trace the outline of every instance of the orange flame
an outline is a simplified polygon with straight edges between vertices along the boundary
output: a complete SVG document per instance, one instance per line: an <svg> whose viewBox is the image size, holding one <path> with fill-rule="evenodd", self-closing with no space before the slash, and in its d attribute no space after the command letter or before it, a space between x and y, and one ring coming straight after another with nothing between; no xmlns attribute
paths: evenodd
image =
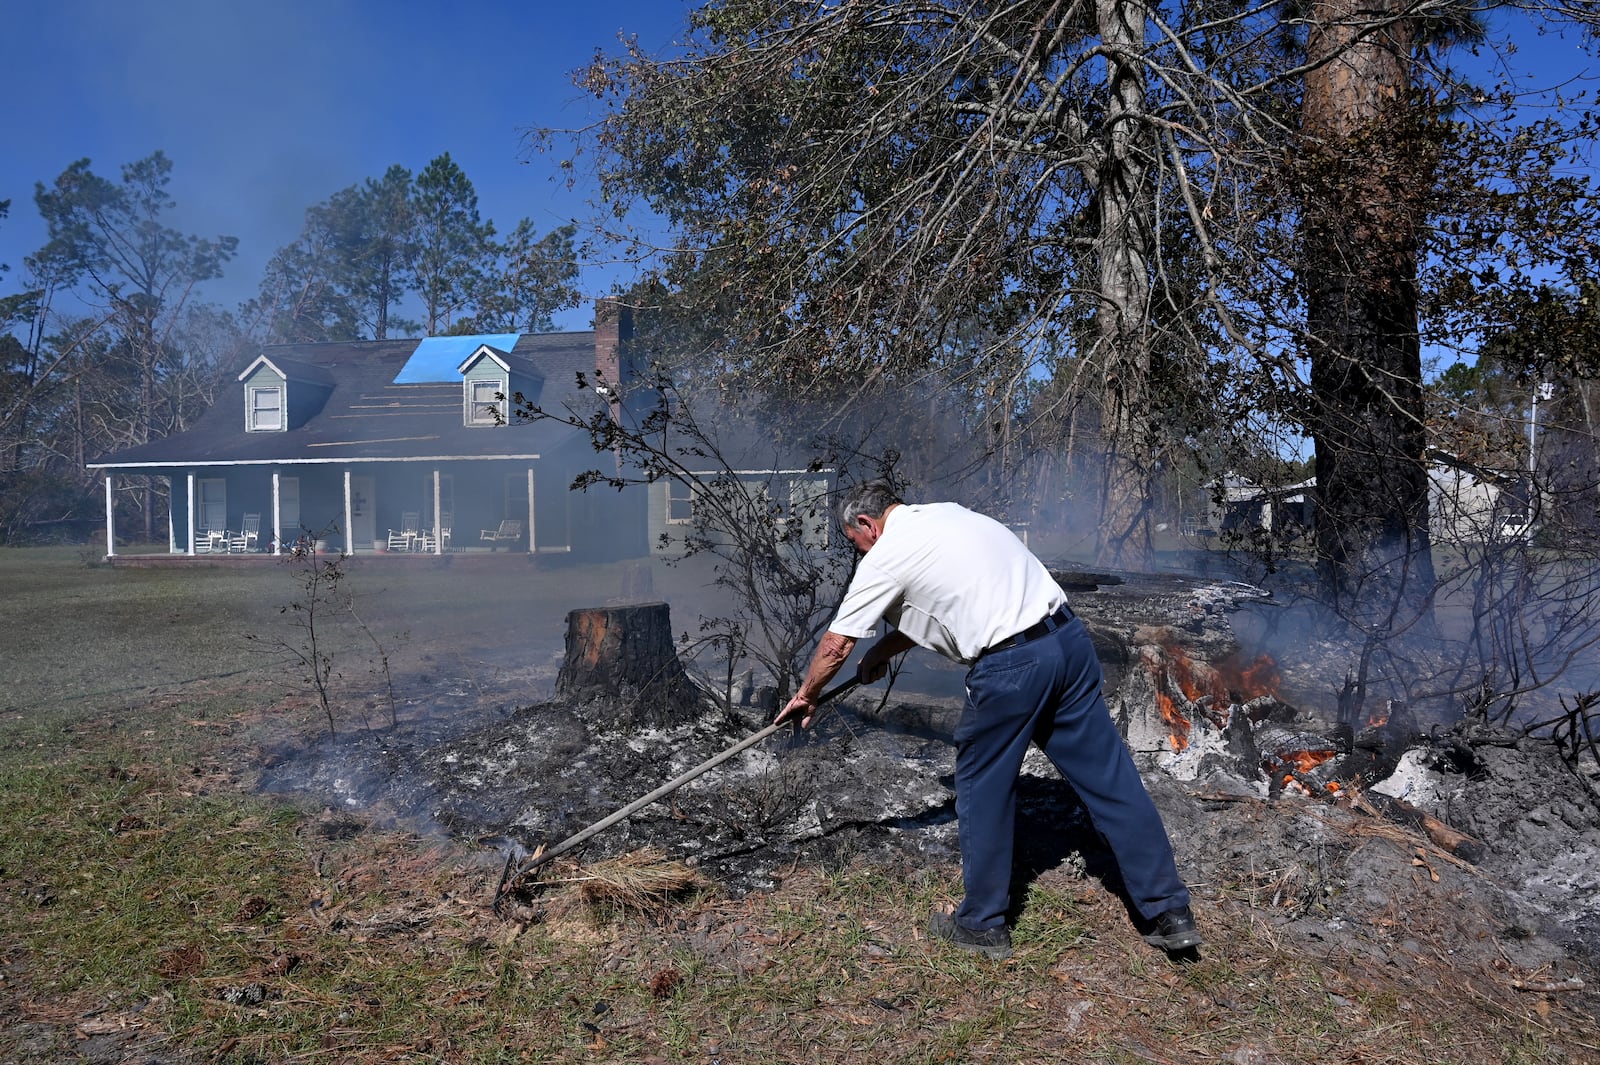
<svg viewBox="0 0 1600 1065"><path fill-rule="evenodd" d="M1236 656L1232 656L1220 663L1217 668L1220 683L1239 694L1244 701L1262 695L1278 697L1281 683L1281 674L1275 662L1270 656L1263 653L1246 665Z"/></svg>
<svg viewBox="0 0 1600 1065"><path fill-rule="evenodd" d="M1164 722L1168 725L1173 750L1181 752L1188 746L1188 737L1192 724L1178 709L1172 698L1164 692L1157 690L1156 701Z"/></svg>
<svg viewBox="0 0 1600 1065"><path fill-rule="evenodd" d="M1291 773L1284 775L1281 782L1284 789L1288 791L1292 791L1309 797L1313 792ZM1330 781L1323 785L1326 791L1332 795L1337 796L1342 789L1341 784L1337 781Z"/></svg>
<svg viewBox="0 0 1600 1065"><path fill-rule="evenodd" d="M1190 658L1171 630L1157 630L1151 641L1160 651L1145 654L1145 662L1151 673L1158 711L1169 729L1173 751L1184 751L1188 746L1193 724L1187 714L1197 710L1217 729L1227 728L1232 705L1263 695L1277 696L1281 678L1277 665L1264 653L1247 664L1232 656L1215 666Z"/></svg>
<svg viewBox="0 0 1600 1065"><path fill-rule="evenodd" d="M1169 632L1160 643L1167 657L1170 678L1175 681L1183 695L1191 702L1198 702L1201 697L1212 692L1208 691L1209 685L1203 686L1197 681L1195 664L1183 650L1174 643Z"/></svg>
<svg viewBox="0 0 1600 1065"><path fill-rule="evenodd" d="M1319 749L1278 752L1272 758L1284 772L1280 781L1286 790L1298 792L1309 796L1313 791L1297 777L1308 772L1337 756L1336 750ZM1342 789L1338 781L1329 781L1322 786L1326 791L1335 795Z"/></svg>
<svg viewBox="0 0 1600 1065"><path fill-rule="evenodd" d="M1163 633L1159 643L1165 655L1170 675L1188 700L1197 703L1208 695L1216 705L1225 706L1234 701L1245 701L1263 695L1278 696L1281 683L1281 673L1270 655L1261 654L1247 664L1234 654L1213 666L1194 662L1169 632Z"/></svg>
<svg viewBox="0 0 1600 1065"><path fill-rule="evenodd" d="M1302 750L1278 754L1279 758L1291 771L1301 773L1308 772L1325 762L1335 757L1337 752L1333 750Z"/></svg>

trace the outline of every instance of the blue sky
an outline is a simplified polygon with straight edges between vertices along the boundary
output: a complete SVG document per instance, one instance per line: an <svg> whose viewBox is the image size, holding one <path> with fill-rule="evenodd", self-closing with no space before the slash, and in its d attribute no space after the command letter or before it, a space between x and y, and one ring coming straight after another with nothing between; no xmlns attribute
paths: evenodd
<svg viewBox="0 0 1600 1065"><path fill-rule="evenodd" d="M482 214L505 232L527 216L541 233L586 214L583 198L553 181L555 160L525 154L519 129L582 124L589 110L568 76L602 48L615 52L619 30L634 35L653 53L677 40L689 7L680 0L457 0L451 3L402 0L24 0L7 6L0 42L0 198L12 200L10 217L0 223L0 262L12 265L0 292L13 291L25 257L43 244L44 230L32 203L35 182L49 183L77 158L89 157L97 174L118 180L121 166L162 149L173 162L174 224L190 234L238 236L241 249L222 280L208 284L204 297L229 308L253 294L267 258L296 235L307 207L398 162L415 172L447 150L476 186ZM588 329L591 311L584 307L557 320L561 328ZM596 270L585 280L598 294L609 287L608 270Z"/></svg>
<svg viewBox="0 0 1600 1065"><path fill-rule="evenodd" d="M533 126L577 126L589 117L588 104L568 76L599 49L616 50L618 32L633 34L651 53L670 49L693 5L683 0L308 0L23 0L8 7L0 42L0 199L12 199L11 216L0 224L0 261L14 268L0 293L13 290L23 257L41 246L45 234L31 201L35 182L48 183L77 158L89 157L96 172L115 180L122 165L163 149L174 164L175 224L191 234L238 236L241 250L222 280L208 285L203 297L229 308L253 294L266 259L298 232L306 208L397 163L416 171L447 150L475 184L482 214L505 232L527 216L541 233L587 213L582 192L568 192L555 177L555 159L526 155L518 131ZM1516 66L1559 77L1593 67L1575 37L1523 35ZM594 267L585 273L585 287L592 296L607 292L619 268ZM560 328L587 329L591 313L586 306L560 316Z"/></svg>

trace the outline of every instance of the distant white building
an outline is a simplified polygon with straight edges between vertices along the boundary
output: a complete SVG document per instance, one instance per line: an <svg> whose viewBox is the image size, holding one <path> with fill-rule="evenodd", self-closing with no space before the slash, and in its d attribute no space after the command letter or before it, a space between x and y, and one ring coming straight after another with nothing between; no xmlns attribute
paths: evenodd
<svg viewBox="0 0 1600 1065"><path fill-rule="evenodd" d="M1210 486L1207 515L1210 530L1224 532L1257 527L1282 535L1293 535L1311 528L1314 509L1312 494L1314 481L1309 480L1286 486L1262 486L1231 472L1224 475L1220 483Z"/></svg>
<svg viewBox="0 0 1600 1065"><path fill-rule="evenodd" d="M1476 467L1435 451L1428 466L1430 535L1436 543L1484 542L1527 535L1526 509L1516 478ZM1203 519L1186 525L1186 533L1234 532L1258 527L1288 538L1310 530L1315 520L1314 479L1283 486L1263 486L1231 472L1207 488L1208 500Z"/></svg>
<svg viewBox="0 0 1600 1065"><path fill-rule="evenodd" d="M1428 467L1430 532L1434 543L1480 543L1527 536L1529 529L1527 508L1521 492L1522 483L1518 478L1463 462L1454 456L1436 451L1431 453Z"/></svg>

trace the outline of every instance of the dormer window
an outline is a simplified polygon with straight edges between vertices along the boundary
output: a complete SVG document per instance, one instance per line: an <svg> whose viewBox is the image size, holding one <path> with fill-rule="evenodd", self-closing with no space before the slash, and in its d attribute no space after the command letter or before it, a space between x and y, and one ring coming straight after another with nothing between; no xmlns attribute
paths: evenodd
<svg viewBox="0 0 1600 1065"><path fill-rule="evenodd" d="M263 353L237 377L244 387L245 427L246 432L286 432L298 427L319 410L333 389L333 379L326 368L289 359L275 353L270 357Z"/></svg>
<svg viewBox="0 0 1600 1065"><path fill-rule="evenodd" d="M536 402L544 377L524 358L482 343L456 368L463 380L464 421L469 428L512 425L510 402L513 397L519 397L518 402Z"/></svg>
<svg viewBox="0 0 1600 1065"><path fill-rule="evenodd" d="M468 382L470 388L468 418L470 425L498 425L504 422L501 400L496 397L504 391L503 382L496 380L473 380Z"/></svg>
<svg viewBox="0 0 1600 1065"><path fill-rule="evenodd" d="M284 427L283 402L283 388L276 386L252 386L248 388L247 421L247 431L281 431Z"/></svg>

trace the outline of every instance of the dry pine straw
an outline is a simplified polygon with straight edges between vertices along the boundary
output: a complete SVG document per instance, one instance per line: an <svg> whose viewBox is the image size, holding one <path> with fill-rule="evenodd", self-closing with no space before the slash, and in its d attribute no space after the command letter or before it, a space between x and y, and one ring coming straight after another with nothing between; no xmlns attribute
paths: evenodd
<svg viewBox="0 0 1600 1065"><path fill-rule="evenodd" d="M409 835L365 830L347 838L321 839L314 822L303 825L307 865L284 889L300 897L233 899L229 957L186 954L180 943L162 957L168 984L200 999L200 1017L183 1025L157 1001L127 1031L170 1029L168 1046L208 1046L225 1030L233 1049L273 1057L318 1038L340 1062L400 1060L427 1047L486 1050L497 1039L551 1050L550 1060L694 1060L711 1032L727 1057L748 1060L1047 1061L1070 1055L1108 1061L1197 1061L1476 1062L1537 1061L1558 1044L1574 1062L1595 1054L1583 1019L1566 1010L1560 995L1519 995L1508 972L1468 966L1438 950L1396 961L1369 951L1312 953L1239 889L1208 887L1198 910L1209 942L1197 963L1175 966L1139 940L1120 905L1099 883L1056 870L1036 880L1017 934L1017 956L1000 966L928 941L921 925L928 908L950 900L959 883L954 869L853 867L837 874L797 868L773 893L723 898L696 871L649 850L594 863L554 862L510 921L491 912L499 867ZM33 994L23 1011L94 1035L132 1016L80 993L68 1000ZM517 974L504 1015L487 1009L486 971ZM517 998L551 987L564 989L554 1001ZM227 997L258 988L265 1000L242 1004ZM1407 903L1416 919L1431 897L1425 891ZM264 903L284 919L263 922ZM515 1032L496 1017L517 1016Z"/></svg>
<svg viewBox="0 0 1600 1065"><path fill-rule="evenodd" d="M1208 931L1222 944L1193 966L1172 966L1132 935L1120 906L1096 884L1067 878L1053 881L1019 930L1017 958L1001 967L953 953L927 938L901 914L877 924L878 914L851 911L852 895L866 901L874 892L803 877L783 889L797 891L801 904L840 910L836 922L780 943L768 956L774 981L789 984L833 969L849 976L824 983L813 1007L792 1019L817 1043L859 1049L867 1031L894 1032L895 1060L917 1060L911 1049L964 1030L968 1054L1013 1052L1021 1060L1046 1060L1066 1049L1105 1055L1107 1060L1208 1061L1246 1046L1301 1060L1442 1061L1503 1060L1498 1048L1574 1034L1572 1028L1518 1002L1474 992L1458 997L1446 991L1459 975L1428 964L1407 975L1364 956L1314 958L1286 949L1231 906L1207 914ZM731 906L711 928L748 927L742 943L747 957L760 951L771 915L765 903L759 909ZM1069 944L1053 937L1053 926L1081 929ZM747 1035L754 1050L762 1036L755 1030ZM866 938L865 949L842 946Z"/></svg>
<svg viewBox="0 0 1600 1065"><path fill-rule="evenodd" d="M648 847L615 857L581 865L577 862L553 863L512 878L506 889L509 893L526 896L545 888L575 886L579 896L587 905L615 907L653 913L674 899L688 893L713 888L712 883L682 861L669 860L660 848ZM530 860L538 857L537 851Z"/></svg>
<svg viewBox="0 0 1600 1065"><path fill-rule="evenodd" d="M893 1035L894 1060L921 1060L912 1049L935 1050L944 1032L960 1030L963 1054L1046 1061L1059 1052L1096 1050L1111 1060L1191 1061L1240 1052L1249 1061L1310 1060L1378 1062L1518 1060L1515 1047L1527 1047L1525 1060L1541 1060L1546 1042L1562 1042L1583 1053L1571 1015L1558 1015L1548 998L1532 1001L1509 995L1505 972L1462 971L1441 953L1400 968L1360 951L1308 957L1260 913L1223 902L1204 914L1214 945L1197 965L1171 966L1134 936L1119 905L1098 884L1055 873L1040 879L1032 917L1019 926L1018 958L1000 967L951 953L903 921L892 927L850 907L887 902L881 871L858 871L841 879L801 872L770 897L702 901L679 911L682 934L623 932L611 943L610 961L634 968L653 998L680 997L730 976L762 976L776 984L835 969L809 1007L785 1018L814 1050L861 1051L866 1030ZM660 859L654 852L629 857L598 876L553 877L549 889L590 884L602 900L612 885L628 896L628 884ZM731 1037L749 1052L773 1053L760 1029L770 1016L757 996ZM802 906L837 912L836 919L802 932L782 928L797 898ZM692 980L674 966L651 966L645 959L697 955L698 971ZM1065 946L1051 935L1052 925L1080 926L1078 938ZM611 1019L613 1038L648 1023ZM1011 1016L994 1017L996 994ZM866 952L840 946L866 941Z"/></svg>

